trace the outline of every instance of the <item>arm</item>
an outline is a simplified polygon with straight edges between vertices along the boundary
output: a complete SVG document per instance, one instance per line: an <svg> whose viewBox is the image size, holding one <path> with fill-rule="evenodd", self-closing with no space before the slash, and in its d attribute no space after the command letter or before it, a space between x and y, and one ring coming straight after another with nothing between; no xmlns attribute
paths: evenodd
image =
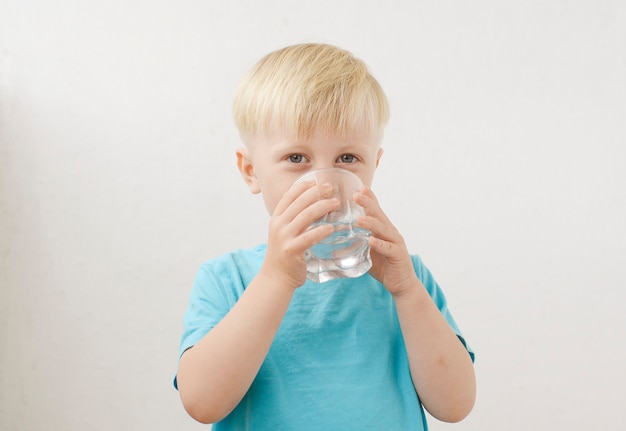
<svg viewBox="0 0 626 431"><path fill-rule="evenodd" d="M332 187L318 186L304 183L290 189L279 203L271 218L266 256L259 273L245 290L240 299L224 318L193 347L187 350L180 359L177 376L179 392L184 407L193 418L204 423L218 422L232 411L244 396L259 371L292 298L296 288L304 284L306 275L304 256L305 250L331 233L333 226L322 226L307 230L309 225L324 214L335 209L339 203L334 199L325 199L332 191Z"/></svg>
<svg viewBox="0 0 626 431"><path fill-rule="evenodd" d="M259 274L246 289L239 300L223 319L194 346L186 351L181 357L178 368L177 379L180 397L187 412L195 419L203 423L212 423L220 420L232 411L245 394L261 366L293 295L294 289L275 284L272 279Z"/></svg>
<svg viewBox="0 0 626 431"><path fill-rule="evenodd" d="M406 291L393 295L408 355L412 380L424 406L434 417L447 422L458 422L467 416L473 407L476 393L474 369L470 356L465 348L431 299L416 276L411 286Z"/></svg>
<svg viewBox="0 0 626 431"><path fill-rule="evenodd" d="M454 422L462 420L473 408L476 390L474 369L470 356L433 301L415 273L410 257L402 237L382 211L373 193L366 187L354 196L357 203L365 208L366 216L359 220L359 225L371 231L370 243L373 265L370 274L382 283L392 295L394 299L407 352L413 384L425 408L435 417L443 421Z"/></svg>

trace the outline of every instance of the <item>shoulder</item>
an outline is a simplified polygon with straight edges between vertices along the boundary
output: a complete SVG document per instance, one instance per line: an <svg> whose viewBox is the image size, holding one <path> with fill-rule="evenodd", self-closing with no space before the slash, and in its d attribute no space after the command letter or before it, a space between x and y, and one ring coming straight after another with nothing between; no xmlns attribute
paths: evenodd
<svg viewBox="0 0 626 431"><path fill-rule="evenodd" d="M431 297L440 307L445 305L446 300L443 291L430 270L423 261L421 257L417 255L411 255L413 266L416 274Z"/></svg>
<svg viewBox="0 0 626 431"><path fill-rule="evenodd" d="M411 257L414 269L418 277L424 284L428 282L433 278L431 273L427 266L424 263L422 259L419 255L412 254Z"/></svg>
<svg viewBox="0 0 626 431"><path fill-rule="evenodd" d="M237 273L257 271L265 256L266 247L265 243L252 248L246 249L239 249L210 259L201 264L200 272L213 273L217 273L225 275L229 272Z"/></svg>
<svg viewBox="0 0 626 431"><path fill-rule="evenodd" d="M258 246L253 248L244 250L238 250L215 257L202 263L196 274L189 300L189 310L187 314L188 318L195 317L202 315L221 318L237 301L260 267L265 251L265 246Z"/></svg>
<svg viewBox="0 0 626 431"><path fill-rule="evenodd" d="M241 249L218 256L208 260L202 263L196 275L193 292L194 291L202 295L209 290L241 291L249 284L259 271L265 255L266 246L264 244L248 249Z"/></svg>

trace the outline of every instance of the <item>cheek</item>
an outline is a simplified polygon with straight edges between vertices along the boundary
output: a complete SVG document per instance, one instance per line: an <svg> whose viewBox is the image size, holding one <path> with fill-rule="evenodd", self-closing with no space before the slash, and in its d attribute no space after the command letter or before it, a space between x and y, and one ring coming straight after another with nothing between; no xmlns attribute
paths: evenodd
<svg viewBox="0 0 626 431"><path fill-rule="evenodd" d="M269 215L272 216L278 204L279 200L278 198L269 197L265 199L265 205Z"/></svg>
<svg viewBox="0 0 626 431"><path fill-rule="evenodd" d="M280 187L275 184L269 183L271 184L263 184L261 187L261 191L266 208L269 214L272 215L275 209L282 198L284 194L288 189L284 189Z"/></svg>
<svg viewBox="0 0 626 431"><path fill-rule="evenodd" d="M374 176L374 170L369 170L365 172L362 172L359 176L363 184L367 186L369 188L371 188Z"/></svg>
<svg viewBox="0 0 626 431"><path fill-rule="evenodd" d="M261 191L265 206L269 214L272 215L275 209L287 191L288 191L295 180L300 177L301 173L282 170L277 168L268 170L257 171L257 177L259 181L260 193Z"/></svg>

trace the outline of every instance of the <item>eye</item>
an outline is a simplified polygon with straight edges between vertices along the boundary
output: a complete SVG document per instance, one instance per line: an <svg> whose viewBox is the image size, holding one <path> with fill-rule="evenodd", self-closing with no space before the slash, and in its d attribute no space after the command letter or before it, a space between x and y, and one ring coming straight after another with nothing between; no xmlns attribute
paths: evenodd
<svg viewBox="0 0 626 431"><path fill-rule="evenodd" d="M302 163L305 161L305 157L301 154L293 154L289 156L288 159L291 163L295 163L297 164Z"/></svg>
<svg viewBox="0 0 626 431"><path fill-rule="evenodd" d="M357 161L357 157L351 154L343 154L345 155L341 155L338 160L339 161L342 163L353 163Z"/></svg>

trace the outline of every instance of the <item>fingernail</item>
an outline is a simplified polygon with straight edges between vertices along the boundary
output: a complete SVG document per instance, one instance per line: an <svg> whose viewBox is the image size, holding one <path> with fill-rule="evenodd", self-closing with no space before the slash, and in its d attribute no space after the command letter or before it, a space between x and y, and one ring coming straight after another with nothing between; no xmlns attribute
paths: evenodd
<svg viewBox="0 0 626 431"><path fill-rule="evenodd" d="M321 185L321 193L324 195L328 195L333 189L333 188L332 184L328 183L325 183Z"/></svg>

